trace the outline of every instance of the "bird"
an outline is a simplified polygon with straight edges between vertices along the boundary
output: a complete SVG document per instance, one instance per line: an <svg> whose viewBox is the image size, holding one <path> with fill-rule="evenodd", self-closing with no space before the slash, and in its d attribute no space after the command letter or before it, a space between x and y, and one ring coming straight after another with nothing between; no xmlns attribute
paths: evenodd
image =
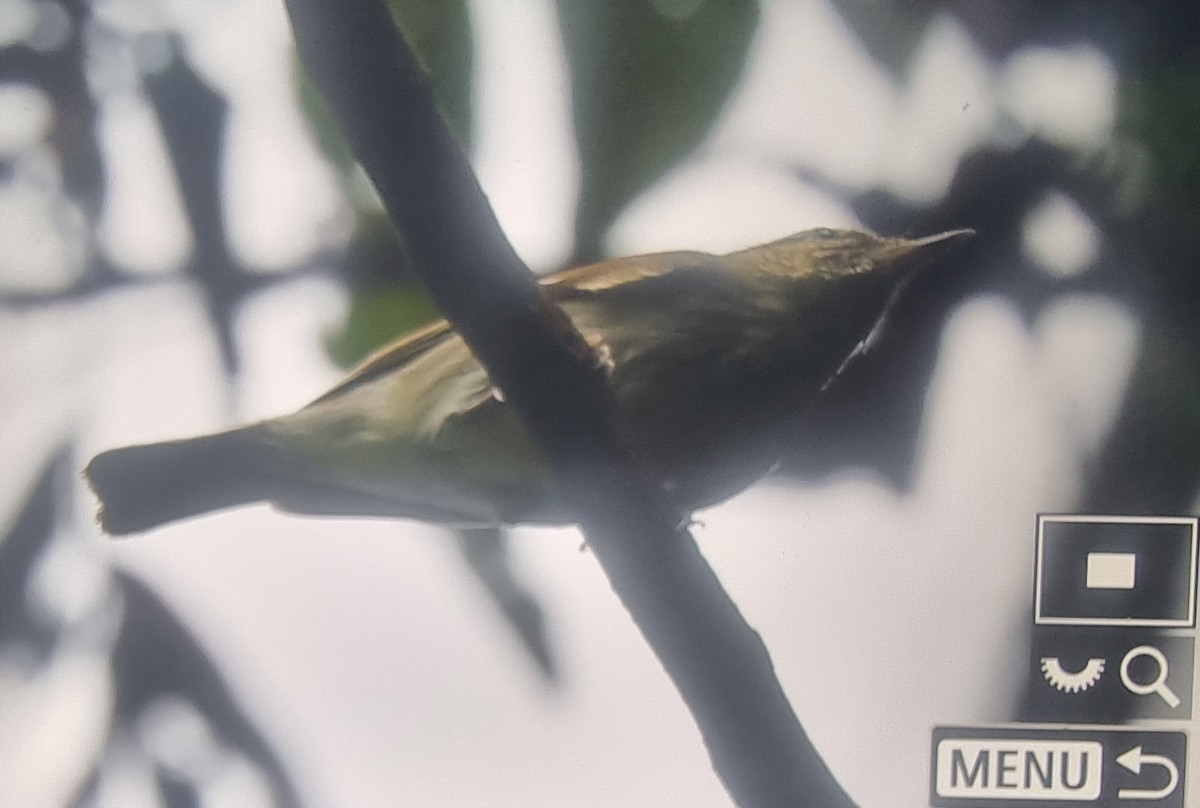
<svg viewBox="0 0 1200 808"><path fill-rule="evenodd" d="M913 275L941 261L973 231L963 228L914 239L880 236L866 230L819 228L723 255L686 250L613 259L546 275L539 283L586 339L615 394L616 421L622 437L675 507L685 514L719 503L750 486L777 464L787 434L846 367L878 338L890 307ZM553 470L531 439L516 412L450 323L438 320L380 349L331 389L293 413L198 437L111 449L93 457L84 474L100 502L99 523L112 536L141 532L180 519L264 500L287 512L312 515L408 518L458 528L569 524L578 521L556 494Z"/></svg>

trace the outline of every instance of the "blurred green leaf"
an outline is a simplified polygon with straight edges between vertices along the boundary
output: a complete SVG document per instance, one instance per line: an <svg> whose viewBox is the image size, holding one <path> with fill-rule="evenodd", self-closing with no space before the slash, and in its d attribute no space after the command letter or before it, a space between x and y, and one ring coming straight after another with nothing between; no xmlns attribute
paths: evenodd
<svg viewBox="0 0 1200 808"><path fill-rule="evenodd" d="M939 4L921 0L898 3L891 0L833 0L833 7L858 38L875 62L895 76L902 76L906 73L912 57L923 38L927 26Z"/></svg>
<svg viewBox="0 0 1200 808"><path fill-rule="evenodd" d="M600 241L622 208L701 142L741 73L758 18L757 0L559 0L558 9L572 81L574 123L582 165L580 199L576 219L576 260L589 260L600 256Z"/></svg>
<svg viewBox="0 0 1200 808"><path fill-rule="evenodd" d="M356 364L373 351L388 342L412 331L424 324L441 316L422 289L414 284L410 287L395 286L353 296L349 314L343 326L335 333L326 338L326 349L333 361L345 368Z"/></svg>
<svg viewBox="0 0 1200 808"><path fill-rule="evenodd" d="M393 18L430 77L434 94L443 115L464 149L469 147L471 124L471 84L473 64L473 41L467 0L386 0Z"/></svg>
<svg viewBox="0 0 1200 808"><path fill-rule="evenodd" d="M1121 263L1123 290L1134 301L1143 330L1141 352L1119 416L1089 488L1087 507L1134 513L1179 513L1193 506L1200 477L1200 320L1196 316L1200 294L1200 277L1195 258L1200 249L1200 158L1194 145L1200 122L1200 58L1157 62L1155 47L1149 60L1154 66L1122 79L1117 128L1119 136L1138 145L1136 195L1127 218L1115 219L1109 235L1129 253L1140 259Z"/></svg>
<svg viewBox="0 0 1200 808"><path fill-rule="evenodd" d="M1200 299L1200 276L1193 257L1200 251L1200 157L1194 143L1200 124L1200 61L1194 64L1174 64L1170 70L1158 71L1123 82L1117 131L1139 144L1145 156L1148 179L1140 184L1146 188L1135 233L1147 256L1144 271L1152 277L1157 306L1173 327L1183 330L1193 340L1200 338L1200 322L1196 317L1196 301Z"/></svg>
<svg viewBox="0 0 1200 808"><path fill-rule="evenodd" d="M429 75L440 110L464 149L469 148L471 128L471 84L473 64L473 39L466 0L386 0L392 17ZM330 160L346 174L354 165L355 160L327 104L300 67L297 59L296 69L301 107L311 124L317 143Z"/></svg>
<svg viewBox="0 0 1200 808"><path fill-rule="evenodd" d="M1194 200L1200 187L1200 153L1195 146L1195 138L1200 129L1200 66L1180 67L1122 83L1119 129L1142 143L1150 154L1155 171L1155 181L1165 192Z"/></svg>
<svg viewBox="0 0 1200 808"><path fill-rule="evenodd" d="M332 360L343 366L351 366L382 345L440 316L439 312L415 278L408 270L409 258L389 218L381 211L360 211L356 230L343 260L342 271L351 292L351 307L345 322L326 338L326 349ZM396 278L412 278L406 282Z"/></svg>
<svg viewBox="0 0 1200 808"><path fill-rule="evenodd" d="M354 168L356 161L348 143L345 139L329 106L300 64L298 59L293 55L293 69L296 79L299 106L308 122L310 130L318 147L328 160L336 167L343 178Z"/></svg>
<svg viewBox="0 0 1200 808"><path fill-rule="evenodd" d="M1200 481L1200 371L1195 344L1172 335L1151 332L1145 342L1130 382L1122 411L1097 466L1097 477L1090 482L1086 506L1096 512L1161 513L1185 512L1194 506L1197 486Z"/></svg>

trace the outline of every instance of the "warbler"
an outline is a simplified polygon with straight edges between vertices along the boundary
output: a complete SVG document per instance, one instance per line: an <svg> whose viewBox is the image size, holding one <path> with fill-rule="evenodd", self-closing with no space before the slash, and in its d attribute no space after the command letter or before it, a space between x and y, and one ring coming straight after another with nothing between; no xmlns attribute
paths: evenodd
<svg viewBox="0 0 1200 808"><path fill-rule="evenodd" d="M914 273L934 263L972 231L956 230L914 240L881 237L865 231L821 228L722 256L696 252L674 252L614 259L543 277L544 290L564 311L595 351L615 393L617 423L628 445L684 514L720 502L752 484L777 462L782 436L855 355L863 352L899 291ZM529 437L519 417L451 326L441 320L371 355L343 381L296 413L209 435L105 451L90 462L85 474L101 502L100 523L110 535L137 532L181 518L261 500L300 514L406 517L455 526L570 523L575 519L556 496L551 469Z"/></svg>

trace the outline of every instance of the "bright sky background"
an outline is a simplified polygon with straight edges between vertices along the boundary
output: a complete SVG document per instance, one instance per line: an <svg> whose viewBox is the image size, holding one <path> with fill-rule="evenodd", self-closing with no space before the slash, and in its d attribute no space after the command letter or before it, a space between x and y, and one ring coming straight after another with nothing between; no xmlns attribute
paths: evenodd
<svg viewBox="0 0 1200 808"><path fill-rule="evenodd" d="M514 545L521 571L546 600L568 680L561 692L546 692L437 531L406 523L298 519L250 507L174 526L118 543L95 538L48 565L46 588L63 604L111 560L150 581L199 633L316 804L721 806L728 804L685 710L578 539L570 531L521 530ZM1048 307L1030 329L998 298L971 301L950 320L926 409L917 484L909 497L853 472L804 490L768 482L704 515L696 537L752 624L762 632L800 717L848 790L866 808L926 805L930 726L1003 721L1026 663L1020 646L1030 604L1035 514L1071 509L1085 460L1098 449L1119 403L1139 337L1130 316L1103 300L1079 296ZM1025 52L994 72L950 21L933 24L906 90L892 84L821 0L767 0L748 72L718 127L693 157L627 210L611 235L615 254L675 248L727 251L813 226L856 223L839 201L795 183L789 166L806 163L855 188L878 183L918 200L943 191L960 152L979 140L1038 130L1070 143L1103 136L1112 120L1113 70L1094 52ZM0 324L0 346L24 343L27 372L0 407L21 414L0 436L30 443L77 407L88 414L84 451L202 431L228 423L214 344L194 292L168 287L105 300L82 312L47 311ZM175 3L192 21L191 53L208 77L231 93L229 184L235 244L254 265L281 267L345 232L345 210L290 101L286 21L274 0ZM552 267L567 253L577 172L570 138L569 101L550 0L500 4L474 2L479 37L477 165L483 184L518 251L535 267ZM343 295L329 283L311 280L255 298L240 315L246 371L236 404L238 418L279 414L305 403L336 377L319 344L343 311ZM107 250L151 273L179 264L189 249L152 121L131 92L104 110L106 142L119 168L103 235ZM28 715L54 715L45 748L93 723L105 673L71 656L60 680L22 695ZM1031 218L1026 249L1060 275L1084 269L1096 251L1094 232L1068 200L1054 197ZM255 780L231 760L215 752L213 805L254 806ZM100 805L150 806L129 783L138 758L133 739L128 756L111 762ZM43 774L9 769L7 788L45 798ZM93 501L80 488L80 520L89 523ZM138 743L154 748L152 727Z"/></svg>

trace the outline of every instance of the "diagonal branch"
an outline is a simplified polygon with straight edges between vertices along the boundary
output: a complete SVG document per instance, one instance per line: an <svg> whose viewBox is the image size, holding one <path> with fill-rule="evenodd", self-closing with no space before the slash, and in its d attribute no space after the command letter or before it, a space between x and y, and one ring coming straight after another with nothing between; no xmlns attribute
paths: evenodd
<svg viewBox="0 0 1200 808"><path fill-rule="evenodd" d="M613 395L588 348L565 315L546 299L506 240L470 168L437 111L429 85L412 54L394 28L382 0L286 0L302 62L330 104L355 153L376 186L413 257L416 270L432 296L488 370L556 470L564 499L573 509L613 587L679 689L700 728L718 773L739 805L854 808L805 735L776 678L766 648L726 594L677 515L619 440Z"/></svg>

